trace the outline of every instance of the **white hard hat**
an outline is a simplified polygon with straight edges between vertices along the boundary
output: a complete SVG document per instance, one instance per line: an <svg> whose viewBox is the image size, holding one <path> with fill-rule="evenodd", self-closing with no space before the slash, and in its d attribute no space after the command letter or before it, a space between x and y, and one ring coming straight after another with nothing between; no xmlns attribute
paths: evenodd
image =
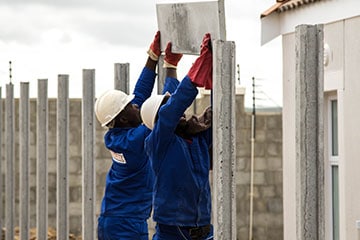
<svg viewBox="0 0 360 240"><path fill-rule="evenodd" d="M140 112L143 123L150 129L152 130L154 126L156 117L161 104L163 100L166 96L170 96L170 93L167 92L163 95L154 95L150 97L142 104Z"/></svg>
<svg viewBox="0 0 360 240"><path fill-rule="evenodd" d="M112 89L114 90L109 90L105 92L96 100L95 105L95 113L98 120L101 124L102 127L104 127L114 119L131 101L134 97L134 95L129 95L119 90L116 90Z"/></svg>

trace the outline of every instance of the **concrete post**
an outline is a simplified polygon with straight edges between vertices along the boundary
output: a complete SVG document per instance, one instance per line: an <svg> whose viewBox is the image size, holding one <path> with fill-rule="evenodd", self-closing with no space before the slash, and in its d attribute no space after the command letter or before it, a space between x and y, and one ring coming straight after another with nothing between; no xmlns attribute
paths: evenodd
<svg viewBox="0 0 360 240"><path fill-rule="evenodd" d="M225 13L225 6L224 1L226 0L218 0L218 8L219 28L219 32L220 40L226 40L226 30Z"/></svg>
<svg viewBox="0 0 360 240"><path fill-rule="evenodd" d="M6 142L5 140L6 148L6 166L5 199L6 206L5 213L5 222L6 230L5 239L10 240L14 239L15 206L15 151L15 138L14 140L15 132L15 121L14 98L14 85L11 83L6 85L6 115L5 120Z"/></svg>
<svg viewBox="0 0 360 240"><path fill-rule="evenodd" d="M324 136L323 115L323 25L302 25L297 27L295 33L296 41L295 45L296 53L296 81L295 86L296 98L296 214L296 219L297 239L305 240L324 240L324 192L323 188L324 170L324 159L323 155L324 151L323 140Z"/></svg>
<svg viewBox="0 0 360 240"><path fill-rule="evenodd" d="M223 240L236 239L236 207L235 174L236 151L235 146L236 142L235 109L235 43L221 40L217 40L213 42L213 94L213 162L214 174L213 176L214 188L212 196L213 196L214 228L214 239Z"/></svg>
<svg viewBox="0 0 360 240"><path fill-rule="evenodd" d="M20 235L20 239L29 239L30 229L29 230L30 214L30 189L29 185L30 167L30 160L29 151L30 141L29 137L30 129L30 112L29 89L29 82L20 82L20 93L19 116L19 131L20 159L19 163L20 175L20 193L19 191L20 198L19 207Z"/></svg>
<svg viewBox="0 0 360 240"><path fill-rule="evenodd" d="M82 199L83 203L82 216L82 239L96 239L96 183L95 138L95 116L94 112L95 94L95 69L90 69L88 70L83 70L83 88L82 111L82 174L83 172L82 181L83 186L82 189Z"/></svg>
<svg viewBox="0 0 360 240"><path fill-rule="evenodd" d="M0 163L0 199L3 199L3 181L2 172L3 174L2 165L3 162L1 158ZM2 93L2 89L0 86L0 116L3 116L3 109L2 105L3 105ZM3 204L3 201L0 201L0 216L4 216L3 215L4 208ZM3 129L3 119L4 118L0 117L0 129ZM2 217L0 217L0 229L4 228L3 227L3 221ZM0 131L0 146L2 146L2 137L3 139L2 131ZM2 148L0 148L0 156L2 156ZM0 231L0 239L2 239L2 231Z"/></svg>
<svg viewBox="0 0 360 240"><path fill-rule="evenodd" d="M68 206L69 202L69 172L68 168L69 160L69 151L68 147L69 143L68 137L69 131L69 75L58 75L58 88L57 111L57 191L57 239L67 239L69 232L69 210Z"/></svg>
<svg viewBox="0 0 360 240"><path fill-rule="evenodd" d="M159 57L158 64L158 74L157 89L157 93L161 95L164 87L166 72L164 68L163 69L164 59L164 55L160 55Z"/></svg>
<svg viewBox="0 0 360 240"><path fill-rule="evenodd" d="M36 217L37 221L37 240L47 240L48 236L47 229L48 231L48 79L38 79L38 88L37 111L37 164L36 168L37 176L37 187L36 189L37 193L36 204L37 213Z"/></svg>
<svg viewBox="0 0 360 240"><path fill-rule="evenodd" d="M128 94L129 94L129 78L130 80L129 67L130 69L129 63L115 63L114 68L114 89L120 90Z"/></svg>

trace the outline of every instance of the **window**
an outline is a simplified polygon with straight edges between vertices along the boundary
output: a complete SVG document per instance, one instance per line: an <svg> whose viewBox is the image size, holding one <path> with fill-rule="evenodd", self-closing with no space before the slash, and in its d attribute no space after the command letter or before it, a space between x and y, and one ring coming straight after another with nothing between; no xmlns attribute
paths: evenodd
<svg viewBox="0 0 360 240"><path fill-rule="evenodd" d="M331 100L331 140L332 138L331 142L332 148L331 146L332 156L338 156L338 123L337 114L338 116L337 109L337 100Z"/></svg>
<svg viewBox="0 0 360 240"><path fill-rule="evenodd" d="M332 240L339 240L339 192L338 161L338 108L337 99L332 98L329 105L330 129L330 133L329 131L330 137L330 152L329 156L331 172L331 203L332 225Z"/></svg>

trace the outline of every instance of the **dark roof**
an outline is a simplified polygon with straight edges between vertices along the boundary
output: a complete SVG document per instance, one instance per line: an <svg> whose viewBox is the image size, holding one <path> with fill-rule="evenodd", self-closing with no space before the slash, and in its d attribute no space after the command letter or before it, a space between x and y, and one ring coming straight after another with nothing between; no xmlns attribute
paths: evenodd
<svg viewBox="0 0 360 240"><path fill-rule="evenodd" d="M309 4L320 1L321 0L277 0L275 4L261 14L261 18L262 18L266 17L274 12L283 12L297 8L298 8L304 5Z"/></svg>

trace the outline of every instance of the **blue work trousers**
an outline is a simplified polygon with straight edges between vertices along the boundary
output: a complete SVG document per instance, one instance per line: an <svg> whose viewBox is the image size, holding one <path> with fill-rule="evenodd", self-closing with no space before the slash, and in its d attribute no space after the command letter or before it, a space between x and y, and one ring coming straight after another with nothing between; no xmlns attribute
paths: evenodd
<svg viewBox="0 0 360 240"><path fill-rule="evenodd" d="M148 240L148 225L146 220L141 220L129 218L124 218L104 216L100 216L98 220L98 239L101 240Z"/></svg>
<svg viewBox="0 0 360 240"><path fill-rule="evenodd" d="M156 232L153 237L153 240L212 240L213 238L213 226L211 225L207 226L207 228L193 228L185 227L173 226L161 224L157 224L156 227Z"/></svg>

